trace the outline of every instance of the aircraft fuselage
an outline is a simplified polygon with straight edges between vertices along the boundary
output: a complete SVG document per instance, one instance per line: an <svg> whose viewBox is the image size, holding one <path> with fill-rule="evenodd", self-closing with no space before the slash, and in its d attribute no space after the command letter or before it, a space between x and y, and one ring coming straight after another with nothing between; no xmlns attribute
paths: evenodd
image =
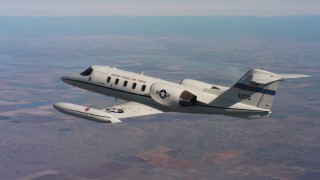
<svg viewBox="0 0 320 180"><path fill-rule="evenodd" d="M268 114L270 112L259 108L245 105L246 104L238 103L226 106L217 105L214 100L219 96L205 92L202 92L198 89L181 85L179 84L156 78L144 75L117 69L105 66L92 66L93 69L90 75L85 75L75 74L63 76L61 79L66 83L82 89L128 101L138 102L165 111L172 111L186 113L215 114L223 114L234 115L255 113ZM165 90L167 86L177 88L182 88L188 92L197 94L197 98L203 101L197 101L194 105L186 106L176 106L172 107L159 104L150 95L151 87L155 84L159 84L163 85L163 91L162 89L158 91L160 100L173 93L169 90ZM209 103L202 103L205 101Z"/></svg>

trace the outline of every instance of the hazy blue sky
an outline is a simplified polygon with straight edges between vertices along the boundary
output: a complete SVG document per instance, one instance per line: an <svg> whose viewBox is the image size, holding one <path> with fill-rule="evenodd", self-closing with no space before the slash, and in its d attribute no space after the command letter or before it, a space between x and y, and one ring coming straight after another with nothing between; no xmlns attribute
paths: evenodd
<svg viewBox="0 0 320 180"><path fill-rule="evenodd" d="M106 16L110 15L133 16L141 16L188 15L196 16L227 15L244 15L267 16L305 15L320 15L320 0L270 0L266 1L258 0L178 0L89 0L7 0L0 0L0 15L27 16Z"/></svg>

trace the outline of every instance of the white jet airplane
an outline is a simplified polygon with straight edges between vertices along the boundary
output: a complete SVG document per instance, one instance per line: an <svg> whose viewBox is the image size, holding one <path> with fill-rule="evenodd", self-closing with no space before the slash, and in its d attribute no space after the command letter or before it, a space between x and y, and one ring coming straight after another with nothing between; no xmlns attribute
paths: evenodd
<svg viewBox="0 0 320 180"><path fill-rule="evenodd" d="M125 118L149 115L167 112L171 111L185 113L212 114L218 114L249 119L262 118L267 118L270 113L274 98L280 81L289 78L311 77L306 75L292 74L276 74L260 69L254 69L250 70L235 84L231 88L190 79L185 79L179 84L144 75L121 70L105 66L101 66L93 65L86 70L79 74L66 75L61 78L65 83L87 90L128 101L127 103L106 108L100 110L92 108L69 103L61 102L53 104L54 108L63 113L97 122L114 123L118 123Z"/></svg>

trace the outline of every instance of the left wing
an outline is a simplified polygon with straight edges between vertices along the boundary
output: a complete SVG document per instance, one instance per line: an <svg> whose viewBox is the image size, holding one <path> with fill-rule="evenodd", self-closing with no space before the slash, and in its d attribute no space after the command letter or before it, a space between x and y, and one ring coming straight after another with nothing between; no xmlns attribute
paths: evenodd
<svg viewBox="0 0 320 180"><path fill-rule="evenodd" d="M114 117L120 119L132 117L135 117L149 115L163 113L163 111L151 107L140 103L134 102L129 102L122 104L113 106L111 107L102 109L102 111L106 112L110 114Z"/></svg>
<svg viewBox="0 0 320 180"><path fill-rule="evenodd" d="M53 104L53 107L59 111L68 115L86 119L89 120L98 122L111 123L117 123L122 122L120 119L132 117L142 116L163 113L163 111L159 110L143 104L135 102L130 102L119 105L113 106L109 108L105 108L101 110L96 109L79 105L75 104L68 103L62 102L57 103Z"/></svg>

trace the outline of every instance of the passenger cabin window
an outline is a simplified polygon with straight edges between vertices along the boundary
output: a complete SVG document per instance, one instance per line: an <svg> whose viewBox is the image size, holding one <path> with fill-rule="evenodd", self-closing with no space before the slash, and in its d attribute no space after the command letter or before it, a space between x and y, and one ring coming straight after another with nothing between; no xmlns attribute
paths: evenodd
<svg viewBox="0 0 320 180"><path fill-rule="evenodd" d="M115 85L118 85L119 81L118 77L115 81Z"/></svg>
<svg viewBox="0 0 320 180"><path fill-rule="evenodd" d="M146 85L142 85L141 90L141 91L145 91L146 87Z"/></svg>
<svg viewBox="0 0 320 180"><path fill-rule="evenodd" d="M136 87L136 83L133 83L132 85L132 89L135 89Z"/></svg>
<svg viewBox="0 0 320 180"><path fill-rule="evenodd" d="M93 70L90 66L88 69L87 69L81 73L79 74L83 76L87 76L91 75L91 74Z"/></svg>
<svg viewBox="0 0 320 180"><path fill-rule="evenodd" d="M107 83L109 83L111 79L110 75L107 79Z"/></svg>
<svg viewBox="0 0 320 180"><path fill-rule="evenodd" d="M124 82L123 86L126 87L128 82L129 81L124 81Z"/></svg>

